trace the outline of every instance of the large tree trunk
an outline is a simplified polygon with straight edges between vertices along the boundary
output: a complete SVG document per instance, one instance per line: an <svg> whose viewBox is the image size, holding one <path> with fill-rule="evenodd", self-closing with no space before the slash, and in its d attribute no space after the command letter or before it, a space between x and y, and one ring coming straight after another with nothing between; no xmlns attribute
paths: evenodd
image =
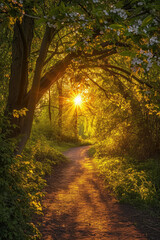
<svg viewBox="0 0 160 240"><path fill-rule="evenodd" d="M32 124L33 120L34 112L38 99L38 95L40 87L40 83L42 70L44 65L44 62L46 58L48 49L53 37L54 33L55 33L55 29L53 28L46 27L46 29L42 42L40 50L38 59L37 60L32 85L29 96L27 106L27 110L28 110L22 126L21 127L21 137L20 141L18 145L18 153L21 153L30 135L31 131Z"/></svg>
<svg viewBox="0 0 160 240"><path fill-rule="evenodd" d="M27 116L25 117L23 126L21 128L21 139L19 143L18 152L19 153L21 153L30 135L33 120L34 112L37 103L50 87L64 75L67 68L71 62L74 57L76 57L76 53L72 53L68 55L64 58L64 59L55 64L55 66L48 72L38 81L37 77L35 78L35 82L34 89L32 85L32 87L30 91L26 95L22 104L22 107L26 106L29 111L27 112ZM41 75L37 76L40 77L40 76Z"/></svg>
<svg viewBox="0 0 160 240"><path fill-rule="evenodd" d="M36 105L45 92L50 88L52 84L59 80L65 73L68 66L76 55L75 53L68 54L64 59L56 63L43 77L41 76L45 60L47 55L48 49L53 38L57 31L56 29L47 27L42 41L34 72L34 78L33 76L32 86L29 92L27 92L28 84L28 59L30 55L31 47L33 36L34 22L32 18L24 16L21 24L19 21L17 21L14 28L14 35L12 45L12 57L11 74L9 86L9 93L8 100L5 113L6 116L9 116L12 124L16 124L17 128L13 128L11 133L9 137L18 137L19 141L17 151L17 153L21 153L30 135L33 119L35 109ZM27 113L25 117L13 118L13 109L19 110L25 107L28 109Z"/></svg>
<svg viewBox="0 0 160 240"><path fill-rule="evenodd" d="M12 124L16 124L17 128L13 130L12 131L12 135L13 137L19 134L22 122L22 118L13 118L13 111L14 109L18 110L21 109L23 99L27 92L28 82L28 60L31 49L31 45L33 37L34 22L33 19L24 16L23 20L21 24L17 19L17 21L14 27L14 34L12 44L12 56L11 75L9 85L9 94L6 108L5 115L10 117L11 121Z"/></svg>

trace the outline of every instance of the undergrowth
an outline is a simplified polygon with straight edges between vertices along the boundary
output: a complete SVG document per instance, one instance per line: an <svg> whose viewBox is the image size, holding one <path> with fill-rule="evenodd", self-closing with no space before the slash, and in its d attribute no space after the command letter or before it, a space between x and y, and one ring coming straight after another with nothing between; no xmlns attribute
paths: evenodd
<svg viewBox="0 0 160 240"><path fill-rule="evenodd" d="M159 176L160 168L160 164L159 159L149 159L141 162L132 158L126 157L108 156L97 149L96 154L94 148L91 148L90 155L94 155L94 161L100 172L104 176L106 185L108 188L112 189L118 199L122 202L126 202L136 206L147 208L153 211L153 212L160 213L160 174Z"/></svg>
<svg viewBox="0 0 160 240"><path fill-rule="evenodd" d="M55 164L66 161L65 157L57 150L53 146L50 140L50 143L45 136L37 137L38 140L31 138L26 147L21 155L14 157L14 142L7 140L5 142L2 133L0 136L0 158L1 162L0 169L0 189L1 193L0 198L0 240L23 240L40 239L40 234L37 228L34 224L32 220L33 216L37 214L41 214L42 212L41 200L44 194L44 187L46 184L45 176L50 174Z"/></svg>

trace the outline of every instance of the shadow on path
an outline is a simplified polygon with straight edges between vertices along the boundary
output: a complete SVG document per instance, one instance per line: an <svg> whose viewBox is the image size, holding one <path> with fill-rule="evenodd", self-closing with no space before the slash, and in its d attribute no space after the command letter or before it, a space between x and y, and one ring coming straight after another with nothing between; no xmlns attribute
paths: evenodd
<svg viewBox="0 0 160 240"><path fill-rule="evenodd" d="M147 217L138 210L128 205L119 204L113 196L105 189L103 181L98 175L95 170L91 160L87 156L87 151L89 147L82 147L74 148L64 153L71 161L62 166L57 167L50 178L48 178L48 185L46 189L47 194L43 201L44 209L44 215L41 220L42 224L40 228L44 240L78 240L82 239L91 240L89 239L98 240L112 239L115 240L130 240L141 239L160 240L160 228L157 227L158 221L154 221L151 217ZM155 230L154 228L154 224L156 224Z"/></svg>

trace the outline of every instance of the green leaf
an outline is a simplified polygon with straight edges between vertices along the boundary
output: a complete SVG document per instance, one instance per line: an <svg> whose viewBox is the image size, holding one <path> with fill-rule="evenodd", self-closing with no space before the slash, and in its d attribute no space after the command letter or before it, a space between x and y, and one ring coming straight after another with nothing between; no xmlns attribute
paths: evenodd
<svg viewBox="0 0 160 240"><path fill-rule="evenodd" d="M125 56L134 57L136 56L136 53L131 51L124 51L120 53L121 56Z"/></svg>
<svg viewBox="0 0 160 240"><path fill-rule="evenodd" d="M144 19L142 23L142 27L144 27L149 24L152 20L152 16L150 15L148 16Z"/></svg>
<svg viewBox="0 0 160 240"><path fill-rule="evenodd" d="M41 18L37 20L37 25L41 25L45 23L46 23L46 19L42 18Z"/></svg>
<svg viewBox="0 0 160 240"><path fill-rule="evenodd" d="M116 7L118 8L122 8L124 4L123 1L118 1L118 3L116 3Z"/></svg>
<svg viewBox="0 0 160 240"><path fill-rule="evenodd" d="M108 27L110 27L117 30L119 29L123 29L125 27L123 25L117 24L112 24Z"/></svg>

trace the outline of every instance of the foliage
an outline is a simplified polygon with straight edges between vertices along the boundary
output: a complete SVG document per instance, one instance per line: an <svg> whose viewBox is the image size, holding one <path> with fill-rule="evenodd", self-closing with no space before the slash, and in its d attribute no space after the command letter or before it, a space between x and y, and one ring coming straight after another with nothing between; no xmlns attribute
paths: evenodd
<svg viewBox="0 0 160 240"><path fill-rule="evenodd" d="M68 70L72 69L72 73L69 80L70 81L80 73L82 69L86 69L85 75L92 68L99 68L105 70L105 75L117 76L133 83L136 81L140 84L158 90L158 86L149 84L146 76L150 73L152 67L158 68L159 64L159 33L158 28L159 24L159 1L144 0L143 2L135 1L110 1L108 2L100 0L78 1L54 1L52 5L50 1L45 2L41 1L14 1L8 0L2 2L0 6L1 16L1 23L4 28L10 27L10 31L14 32L12 48L12 68L10 81L9 96L6 110L10 112L14 110L27 109L26 116L21 116L17 124L21 130L15 134L25 133L22 138L20 151L30 135L34 111L39 100L54 83L59 81L66 75ZM119 68L119 64L123 58L128 59L127 69L124 65ZM5 36L8 40L9 35ZM110 56L114 57L111 60ZM7 45L5 49L7 51Z"/></svg>
<svg viewBox="0 0 160 240"><path fill-rule="evenodd" d="M48 144L44 137L40 140L34 142L33 140L29 142L24 151L22 155L18 155L14 157L15 144L14 144L13 140L4 140L3 133L0 136L0 158L1 156L0 177L1 175L0 182L1 193L0 202L0 239L16 240L27 239L38 239L40 235L39 231L33 223L32 220L33 215L38 214L42 214L41 200L44 194L43 190L46 183L45 178L46 174L50 174L55 164L65 161L65 157L59 152Z"/></svg>
<svg viewBox="0 0 160 240"><path fill-rule="evenodd" d="M96 152L96 148L94 147L90 147L88 151L88 153L89 157L93 157L94 156Z"/></svg>
<svg viewBox="0 0 160 240"><path fill-rule="evenodd" d="M157 193L153 184L148 181L148 172L139 171L125 157L122 162L114 156L132 156L146 164L150 164L146 159L160 153L160 94L159 90L160 84L159 71L160 59L159 37L160 7L159 0L144 0L140 2L136 0L106 1L98 0L64 1L2 0L0 4L0 38L1 46L0 50L1 56L0 69L2 77L0 81L0 114L5 116L0 127L1 132L0 141L1 150L0 154L1 160L1 181L2 185L1 210L3 215L1 227L2 239L25 239L35 237L37 233L35 227L30 224L32 213L41 211L40 199L42 195L41 191L45 183L44 178L45 174L51 172L52 166L57 163L57 159L63 162L63 157L52 147L61 141L77 142L77 131L79 127L79 132L83 138L92 137L101 145L99 156L102 161L101 165L106 167L106 154L111 154L113 158L107 161L110 167L108 178L117 193L123 200L132 195L136 202L142 200L149 204L153 202L153 196ZM71 100L73 93L82 95L85 103L82 109L74 108ZM122 197L121 186L117 186L116 170L112 171L115 179L113 183L111 169L119 165L122 176L122 188L125 193ZM19 141L19 152L21 152L30 135L33 118L34 126L31 139L22 156L15 156L15 144ZM159 179L154 173L159 167L155 162L155 170L149 174L155 179ZM12 124L8 120L6 116L10 117ZM60 146L61 151L66 146ZM49 97L47 92L50 87ZM130 178L125 178L127 173ZM46 120L48 115L50 120Z"/></svg>
<svg viewBox="0 0 160 240"><path fill-rule="evenodd" d="M152 89L142 88L140 84L129 82L129 81L117 76L110 76L110 74L105 75L102 71L97 72L93 71L89 74L98 78L96 81L103 90L94 88L94 93L92 88L92 92L96 97L95 107L94 126L95 131L94 134L97 139L102 145L110 153L122 155L127 154L133 157L143 160L159 153L160 151L159 131L160 127L160 120L158 115L159 109L159 95ZM154 84L156 76L156 84L159 85L159 78L156 72L150 72L148 79L149 82ZM111 61L119 61L119 66L122 64L127 66L129 60L122 58L120 63L119 59L112 58ZM143 74L141 76L145 77Z"/></svg>
<svg viewBox="0 0 160 240"><path fill-rule="evenodd" d="M107 188L111 188L120 201L130 203L136 205L136 206L149 207L155 212L160 212L159 203L160 205L160 190L159 185L160 179L159 172L160 168L159 159L149 159L142 163L133 159L125 157L125 158L120 157L106 156L100 157L98 150L95 156L94 160L100 172L104 176Z"/></svg>

